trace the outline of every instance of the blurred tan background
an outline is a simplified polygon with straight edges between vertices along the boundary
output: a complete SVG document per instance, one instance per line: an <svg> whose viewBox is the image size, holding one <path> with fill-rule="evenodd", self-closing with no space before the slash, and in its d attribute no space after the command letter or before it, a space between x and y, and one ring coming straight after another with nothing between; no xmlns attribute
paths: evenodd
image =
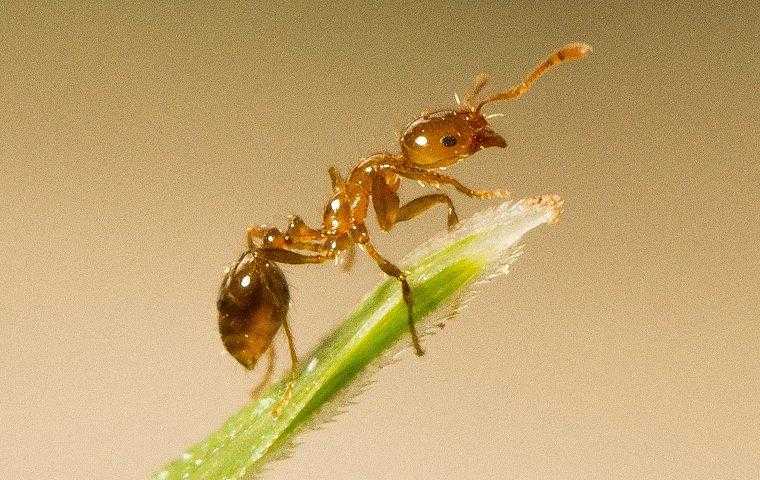
<svg viewBox="0 0 760 480"><path fill-rule="evenodd" d="M508 150L483 152L452 170L467 185L511 188L520 196L559 191L568 202L564 222L529 235L527 252L509 276L487 286L450 328L426 341L427 355L419 361L407 352L401 362L382 371L373 387L336 421L304 436L291 458L273 465L267 478L377 478L544 479L597 478L747 479L760 477L760 264L758 194L760 39L757 5L609 6L603 3L462 3L271 5L84 7L30 7L24 2L0 2L0 468L3 478L140 479L212 430L241 405L259 374L247 374L224 352L216 330L214 299L223 267L241 251L244 228L251 223L283 224L289 212L315 223L328 191L327 166L346 170L360 157L378 149L394 149L394 130L425 109L449 105L477 71L490 72L497 87L512 84L550 51L570 41L588 41L596 50L590 59L554 70L524 100L492 109L508 115L494 122L510 143ZM301 353L313 346L383 275L363 257L349 278L329 266L287 268L294 295L291 317ZM393 259L444 227L444 213L437 210L376 239ZM462 217L492 205L454 195ZM421 190L417 185L404 188L407 197Z"/></svg>

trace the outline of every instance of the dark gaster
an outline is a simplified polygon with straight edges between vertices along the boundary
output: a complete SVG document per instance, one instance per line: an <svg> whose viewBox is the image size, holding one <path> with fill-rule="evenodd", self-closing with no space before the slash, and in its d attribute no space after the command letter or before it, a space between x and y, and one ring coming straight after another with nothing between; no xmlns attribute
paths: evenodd
<svg viewBox="0 0 760 480"><path fill-rule="evenodd" d="M252 369L259 358L271 344L273 338L286 318L290 296L286 280L280 268L273 262L269 261L256 251L246 251L224 276L217 301L219 329L224 346L245 368Z"/></svg>

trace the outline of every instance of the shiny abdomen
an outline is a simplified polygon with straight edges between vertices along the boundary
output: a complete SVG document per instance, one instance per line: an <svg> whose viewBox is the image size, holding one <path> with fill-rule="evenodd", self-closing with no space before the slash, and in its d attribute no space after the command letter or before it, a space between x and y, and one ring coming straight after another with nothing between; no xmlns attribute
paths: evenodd
<svg viewBox="0 0 760 480"><path fill-rule="evenodd" d="M228 352L240 362L246 369L252 369L261 355L266 351L286 317L290 298L287 282L281 270L275 263L268 261L255 251L244 253L225 275L221 285L217 302L219 329L223 343Z"/></svg>

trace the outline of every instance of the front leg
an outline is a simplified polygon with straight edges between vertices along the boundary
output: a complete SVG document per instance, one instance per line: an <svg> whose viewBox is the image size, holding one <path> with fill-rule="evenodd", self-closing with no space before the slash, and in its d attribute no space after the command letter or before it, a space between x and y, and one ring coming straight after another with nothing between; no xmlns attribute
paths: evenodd
<svg viewBox="0 0 760 480"><path fill-rule="evenodd" d="M508 190L476 190L465 186L455 178L448 176L436 171L422 169L417 167L405 165L401 165L392 167L396 173L406 178L417 180L426 184L437 188L443 185L449 185L467 196L474 198L488 199L493 198L507 198L510 194Z"/></svg>
<svg viewBox="0 0 760 480"><path fill-rule="evenodd" d="M450 230L458 223L458 216L452 201L448 195L442 194L429 194L417 198L407 203L399 208L396 220L398 222L405 221L421 214L433 206L439 204L446 204L448 208L447 225Z"/></svg>

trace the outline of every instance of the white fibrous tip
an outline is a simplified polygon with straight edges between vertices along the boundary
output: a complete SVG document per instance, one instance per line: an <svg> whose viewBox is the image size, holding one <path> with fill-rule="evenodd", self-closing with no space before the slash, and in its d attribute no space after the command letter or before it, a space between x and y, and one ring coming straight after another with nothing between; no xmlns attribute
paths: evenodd
<svg viewBox="0 0 760 480"><path fill-rule="evenodd" d="M516 202L507 201L478 213L456 226L452 231L441 233L418 247L404 259L404 264L411 264L446 245L472 235L479 236L478 241L474 242L470 250L476 250L488 259L496 258L505 250L516 245L523 234L539 225L555 223L562 213L563 201L556 193L522 199Z"/></svg>

